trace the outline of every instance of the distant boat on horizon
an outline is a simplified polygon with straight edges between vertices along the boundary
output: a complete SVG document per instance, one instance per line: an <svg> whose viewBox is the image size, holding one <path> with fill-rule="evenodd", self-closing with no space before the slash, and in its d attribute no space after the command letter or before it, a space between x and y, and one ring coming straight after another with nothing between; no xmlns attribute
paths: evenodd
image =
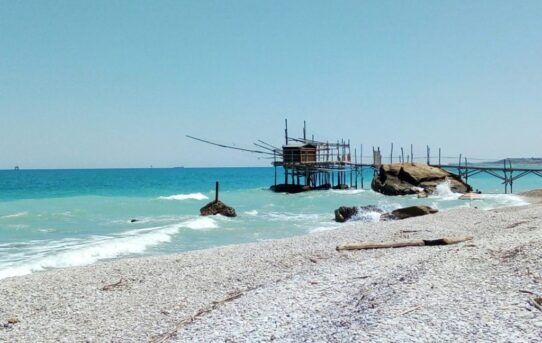
<svg viewBox="0 0 542 343"><path fill-rule="evenodd" d="M16 171L20 170L19 166L15 166L14 169Z"/></svg>

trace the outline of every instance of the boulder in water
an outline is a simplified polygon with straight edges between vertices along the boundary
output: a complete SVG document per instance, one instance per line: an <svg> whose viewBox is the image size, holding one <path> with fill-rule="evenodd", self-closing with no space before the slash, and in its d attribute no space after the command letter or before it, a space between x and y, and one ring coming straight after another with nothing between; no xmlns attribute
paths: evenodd
<svg viewBox="0 0 542 343"><path fill-rule="evenodd" d="M419 206L414 206L398 209L391 212L382 216L382 220L393 220L397 219L399 220L414 217L437 213L439 211L436 209L434 209L428 206L421 205Z"/></svg>
<svg viewBox="0 0 542 343"><path fill-rule="evenodd" d="M453 192L460 193L472 192L472 187L462 181L459 176L440 168L422 164L385 164L380 167L379 172L373 179L371 186L374 191L387 195L400 195L417 194L424 192L427 194L432 194L438 185L444 182L449 182L450 188Z"/></svg>
<svg viewBox="0 0 542 343"><path fill-rule="evenodd" d="M357 215L361 212L369 212L384 213L383 210L373 205L367 205L369 206L355 207L349 207L343 206L335 210L335 222L345 222L349 220Z"/></svg>
<svg viewBox="0 0 542 343"><path fill-rule="evenodd" d="M335 210L335 221L338 222L345 222L350 219L358 213L358 208L356 207L347 207L343 206Z"/></svg>
<svg viewBox="0 0 542 343"><path fill-rule="evenodd" d="M236 213L235 209L231 207L226 205L222 202L218 200L219 201L214 201L209 203L200 209L200 214L203 216L214 215L219 214L228 217L236 217Z"/></svg>

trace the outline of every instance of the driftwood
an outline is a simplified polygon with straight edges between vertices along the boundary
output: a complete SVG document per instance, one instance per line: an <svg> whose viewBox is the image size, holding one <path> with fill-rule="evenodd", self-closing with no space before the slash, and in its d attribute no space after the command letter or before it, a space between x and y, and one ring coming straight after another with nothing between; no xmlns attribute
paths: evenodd
<svg viewBox="0 0 542 343"><path fill-rule="evenodd" d="M370 241L366 242L362 242L350 243L339 245L335 249L339 251L344 250L359 250L370 249L393 248L397 248L415 246L423 246L446 245L454 244L466 241L472 240L474 236L461 236L459 237L447 237L438 239L430 240L424 240L420 239L416 240L406 240L394 241L376 242Z"/></svg>

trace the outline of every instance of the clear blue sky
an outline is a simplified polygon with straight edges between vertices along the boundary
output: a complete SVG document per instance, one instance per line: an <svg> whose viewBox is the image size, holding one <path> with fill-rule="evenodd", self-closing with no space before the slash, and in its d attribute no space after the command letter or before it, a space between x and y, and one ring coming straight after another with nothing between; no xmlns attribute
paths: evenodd
<svg viewBox="0 0 542 343"><path fill-rule="evenodd" d="M142 1L0 1L0 6L0 168L58 168L165 166L226 166L265 165L269 162L248 154L220 149L188 140L185 133L250 147L257 138L280 145L283 140L283 119L288 116L293 134L300 136L303 119L307 120L310 132L322 139L350 138L353 143L386 147L414 144L421 155L426 144L443 147L446 154L465 154L472 157L542 156L542 1Z"/></svg>

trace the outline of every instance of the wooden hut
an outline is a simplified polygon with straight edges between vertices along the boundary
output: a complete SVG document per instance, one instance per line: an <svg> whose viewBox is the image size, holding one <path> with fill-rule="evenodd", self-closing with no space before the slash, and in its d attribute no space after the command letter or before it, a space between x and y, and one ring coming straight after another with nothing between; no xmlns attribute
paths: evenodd
<svg viewBox="0 0 542 343"><path fill-rule="evenodd" d="M296 163L307 163L316 162L317 150L316 145L310 144L291 144L282 146L283 154L283 161L285 164Z"/></svg>

